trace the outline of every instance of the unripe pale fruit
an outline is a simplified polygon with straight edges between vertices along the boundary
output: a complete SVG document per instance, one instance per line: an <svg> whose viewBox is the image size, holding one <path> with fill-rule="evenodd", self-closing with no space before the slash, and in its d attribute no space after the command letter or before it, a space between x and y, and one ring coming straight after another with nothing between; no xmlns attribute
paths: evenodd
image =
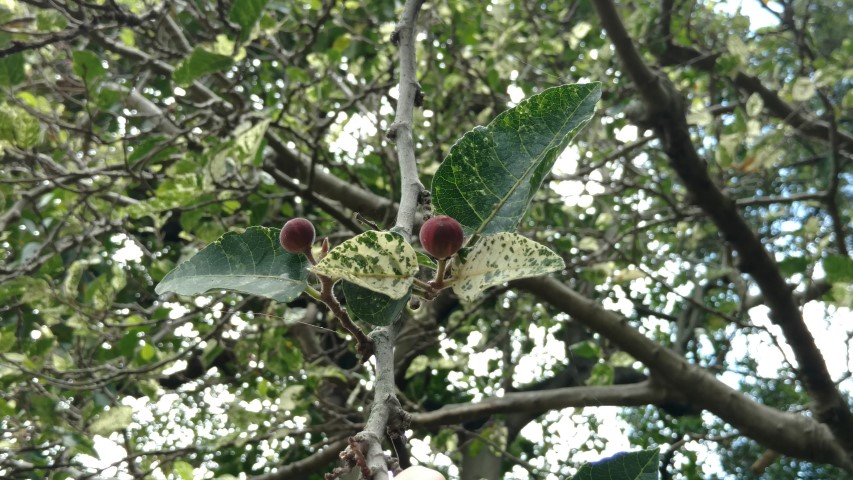
<svg viewBox="0 0 853 480"><path fill-rule="evenodd" d="M421 244L427 252L437 258L442 259L447 258L458 252L463 243L463 230L461 224L456 220L448 216L437 216L429 219L422 225L419 236Z"/></svg>
<svg viewBox="0 0 853 480"><path fill-rule="evenodd" d="M290 253L310 253L313 244L315 240L315 230L313 224L308 220L304 218L294 218L285 223L280 233L280 243L284 250Z"/></svg>
<svg viewBox="0 0 853 480"><path fill-rule="evenodd" d="M445 477L440 472L420 466L412 466L400 473L398 476L394 477L394 480L445 480Z"/></svg>

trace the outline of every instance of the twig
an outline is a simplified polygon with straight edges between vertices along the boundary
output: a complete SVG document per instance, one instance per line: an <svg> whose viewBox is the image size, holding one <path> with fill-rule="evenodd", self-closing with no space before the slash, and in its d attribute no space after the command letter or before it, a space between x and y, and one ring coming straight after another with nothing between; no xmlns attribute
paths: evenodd
<svg viewBox="0 0 853 480"><path fill-rule="evenodd" d="M396 142L401 180L401 199L394 231L401 233L408 242L411 238L419 196L424 189L418 178L412 132L413 112L419 89L416 79L415 26L419 12L424 0L407 0L396 29L392 36L392 42L400 46L400 74L399 95L395 119L386 135ZM387 433L397 437L407 428L408 416L402 409L395 394L394 371L394 353L395 339L400 323L398 318L391 325L378 328L371 333L376 361L374 400L365 429L354 437L359 443L348 448L360 448L365 457L371 480L388 480L388 467L382 447L382 440Z"/></svg>
<svg viewBox="0 0 853 480"><path fill-rule="evenodd" d="M321 282L321 289L320 298L340 322L344 329L352 335L356 340L358 344L357 348L362 362L366 362L374 352L374 348L373 341L365 335L363 331L351 320L349 316L333 293L333 287L334 281L330 278L322 275L318 275Z"/></svg>

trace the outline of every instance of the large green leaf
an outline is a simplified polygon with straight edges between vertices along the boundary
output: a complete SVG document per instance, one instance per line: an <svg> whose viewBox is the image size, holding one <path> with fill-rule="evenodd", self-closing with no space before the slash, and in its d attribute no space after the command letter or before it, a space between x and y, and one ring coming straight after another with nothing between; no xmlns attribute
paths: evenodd
<svg viewBox="0 0 853 480"><path fill-rule="evenodd" d="M517 106L499 115L486 127L478 127L467 133L451 148L450 153L438 169L432 182L433 204L437 213L451 216L462 224L467 234L490 234L515 230L529 203L560 154L580 129L591 119L601 92L599 83L556 86L523 101Z"/></svg>
<svg viewBox="0 0 853 480"><path fill-rule="evenodd" d="M22 52L19 52L0 58L0 86L13 86L21 82L25 79L24 64L24 57Z"/></svg>
<svg viewBox="0 0 853 480"><path fill-rule="evenodd" d="M453 290L461 300L468 302L473 301L484 289L515 279L545 274L565 267L563 259L545 246L518 234L504 232L495 235L481 238L472 248L463 250L455 258L453 268Z"/></svg>
<svg viewBox="0 0 853 480"><path fill-rule="evenodd" d="M657 480L659 468L659 454L657 449L649 449L637 452L621 453L609 458L593 463L583 465L572 480Z"/></svg>
<svg viewBox="0 0 853 480"><path fill-rule="evenodd" d="M398 317L409 300L410 294L405 295L397 300L385 295L346 281L342 281L342 288L346 301L346 305L351 315L357 319L374 325L383 326L389 325Z"/></svg>
<svg viewBox="0 0 853 480"><path fill-rule="evenodd" d="M237 24L241 27L240 34L241 41L247 39L258 20L261 16L268 0L236 0L232 5L229 14L229 19Z"/></svg>
<svg viewBox="0 0 853 480"><path fill-rule="evenodd" d="M418 268L418 262L415 250L398 234L386 231L368 231L346 241L330 251L328 255L311 269L316 273L327 276L335 280L343 279L373 291L381 293L395 299L403 298L409 291Z"/></svg>
<svg viewBox="0 0 853 480"><path fill-rule="evenodd" d="M853 282L853 259L843 255L828 255L823 261L823 267L826 273L827 282L832 283L841 282L848 283Z"/></svg>
<svg viewBox="0 0 853 480"><path fill-rule="evenodd" d="M308 261L304 255L286 253L278 242L279 230L265 227L249 227L244 233L228 232L166 275L155 290L158 294L173 292L183 295L199 295L212 290L231 290L264 297L286 303L297 297L306 287Z"/></svg>
<svg viewBox="0 0 853 480"><path fill-rule="evenodd" d="M85 50L80 50L72 52L73 64L73 70L87 85L91 86L94 81L106 75L107 71L103 66L102 59L92 52Z"/></svg>
<svg viewBox="0 0 853 480"><path fill-rule="evenodd" d="M184 59L177 67L173 73L172 77L175 83L179 85L188 85L198 78L205 75L227 69L233 64L233 59L229 56L212 53L200 47L196 47L188 58Z"/></svg>

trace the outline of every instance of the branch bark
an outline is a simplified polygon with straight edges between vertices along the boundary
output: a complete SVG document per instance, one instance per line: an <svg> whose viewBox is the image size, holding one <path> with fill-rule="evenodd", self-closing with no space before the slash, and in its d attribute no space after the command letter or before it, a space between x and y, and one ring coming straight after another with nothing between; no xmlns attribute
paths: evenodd
<svg viewBox="0 0 853 480"><path fill-rule="evenodd" d="M809 417L781 411L759 404L721 382L705 370L692 364L672 351L647 338L629 325L627 319L602 307L552 278L534 278L512 282L518 287L533 294L564 312L594 331L606 337L649 368L655 378L676 390L690 402L715 414L735 427L743 434L783 454L816 462L832 464L853 472L853 462L828 427Z"/></svg>
<svg viewBox="0 0 853 480"><path fill-rule="evenodd" d="M672 392L663 386L649 380L639 383L626 385L570 387L537 391L508 393L501 397L493 397L477 403L451 404L434 411L412 415L412 426L430 428L473 421L497 414L513 414L522 412L534 414L571 407L596 406L637 406L665 403L674 399Z"/></svg>
<svg viewBox="0 0 853 480"><path fill-rule="evenodd" d="M343 438L335 441L323 449L307 457L287 465L271 473L253 477L249 477L253 480L290 480L298 478L306 478L311 474L315 473L324 467L338 457L339 453L347 444L347 439Z"/></svg>
<svg viewBox="0 0 853 480"><path fill-rule="evenodd" d="M415 26L420 9L425 0L407 0L392 39L400 48L400 73L399 96L395 118L386 135L396 143L401 179L401 198L394 230L404 236L407 242L411 239L418 197L423 189L418 177L412 132L413 114L418 89L416 77ZM408 414L403 411L396 396L394 376L394 350L396 334L400 326L399 318L390 325L378 328L369 335L374 342L376 367L375 375L374 399L365 429L354 437L360 446L372 480L389 480L388 467L382 447L382 441L387 433L393 438L401 435L408 427Z"/></svg>
<svg viewBox="0 0 853 480"><path fill-rule="evenodd" d="M741 271L751 275L758 285L771 311L771 320L781 328L797 359L799 377L813 400L812 409L817 419L828 425L849 456L848 461L853 463L853 415L832 380L823 357L804 321L800 310L792 294L792 290L779 271L778 265L751 228L738 212L736 203L715 185L708 174L705 163L699 156L692 142L680 98L668 78L652 71L643 61L623 25L612 0L595 0L594 5L602 24L615 47L628 75L636 85L648 112L646 118L650 119L662 142L671 166L691 193L696 202L714 222L725 238L738 252Z"/></svg>
<svg viewBox="0 0 853 480"><path fill-rule="evenodd" d="M404 235L408 242L411 238L418 199L424 188L419 179L415 155L413 137L413 112L417 96L421 94L416 75L415 25L421 7L425 0L408 0L405 7L391 40L399 45L400 67L399 95L395 118L386 135L396 143L401 180L401 199L395 226L395 230Z"/></svg>

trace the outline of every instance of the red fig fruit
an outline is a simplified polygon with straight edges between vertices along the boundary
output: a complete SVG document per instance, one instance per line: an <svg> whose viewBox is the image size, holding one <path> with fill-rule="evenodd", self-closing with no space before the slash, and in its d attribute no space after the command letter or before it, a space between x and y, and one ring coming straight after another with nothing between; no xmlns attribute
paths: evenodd
<svg viewBox="0 0 853 480"><path fill-rule="evenodd" d="M439 259L447 258L455 254L461 247L463 243L463 230L461 224L456 220L448 216L437 216L429 219L422 225L419 236L421 244L426 251L433 256Z"/></svg>
<svg viewBox="0 0 853 480"><path fill-rule="evenodd" d="M307 255L311 253L311 249L315 239L315 230L313 224L308 220L304 218L294 218L285 223L280 233L280 243L284 250L290 253L302 253Z"/></svg>

